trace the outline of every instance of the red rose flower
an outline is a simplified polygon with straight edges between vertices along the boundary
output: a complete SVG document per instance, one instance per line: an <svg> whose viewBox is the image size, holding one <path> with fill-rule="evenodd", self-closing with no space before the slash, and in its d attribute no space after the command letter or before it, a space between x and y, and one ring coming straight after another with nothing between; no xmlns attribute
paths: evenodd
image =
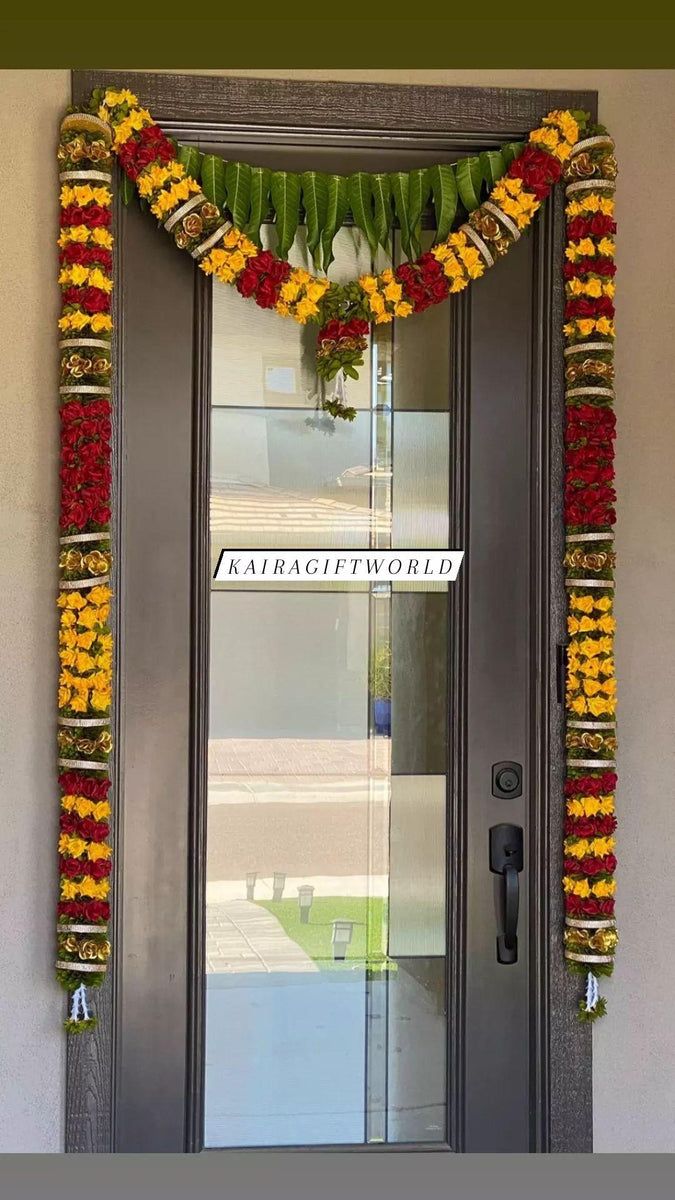
<svg viewBox="0 0 675 1200"><path fill-rule="evenodd" d="M576 795L596 797L600 795L612 793L615 789L617 781L617 776L615 772L607 771L598 776L580 776L576 778L568 778L565 783L565 796L571 796Z"/></svg>
<svg viewBox="0 0 675 1200"><path fill-rule="evenodd" d="M96 204L91 204L84 207L72 205L61 210L60 219L61 227L84 224L91 228L100 227L108 227L111 223L111 211Z"/></svg>
<svg viewBox="0 0 675 1200"><path fill-rule="evenodd" d="M512 161L508 169L508 175L513 178L521 178L527 190L533 192L539 201L546 198L552 187L559 180L562 168L560 162L552 155L538 148L532 144L528 144L520 155Z"/></svg>
<svg viewBox="0 0 675 1200"><path fill-rule="evenodd" d="M90 776L77 771L62 772L58 778L59 785L63 793L69 795L78 795L96 801L106 800L111 786L111 780L106 778L101 779Z"/></svg>
<svg viewBox="0 0 675 1200"><path fill-rule="evenodd" d="M98 880L109 877L112 867L111 859L99 859L88 863L87 874L91 877Z"/></svg>

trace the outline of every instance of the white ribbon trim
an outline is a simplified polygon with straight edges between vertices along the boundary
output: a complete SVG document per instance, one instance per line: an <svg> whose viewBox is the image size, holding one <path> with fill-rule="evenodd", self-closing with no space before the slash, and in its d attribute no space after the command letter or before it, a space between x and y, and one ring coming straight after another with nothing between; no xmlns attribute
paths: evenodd
<svg viewBox="0 0 675 1200"><path fill-rule="evenodd" d="M567 758L567 765L574 768L582 768L609 770L614 769L617 763L613 760L601 760L581 759Z"/></svg>
<svg viewBox="0 0 675 1200"><path fill-rule="evenodd" d="M61 924L57 923L57 932L93 933L106 934L108 929L107 924L103 925L73 924Z"/></svg>
<svg viewBox="0 0 675 1200"><path fill-rule="evenodd" d="M178 222L195 208L206 202L206 197L202 192L197 193L167 217L164 223L164 228L166 232L170 232Z"/></svg>
<svg viewBox="0 0 675 1200"><path fill-rule="evenodd" d="M476 231L467 223L460 226L459 232L463 232L473 243L483 258L488 267L494 266L494 259L487 245Z"/></svg>
<svg viewBox="0 0 675 1200"><path fill-rule="evenodd" d="M85 180L94 179L109 183L111 183L112 173L104 171L100 169L83 169L81 170L64 171L59 173L59 180L64 182L81 179Z"/></svg>
<svg viewBox="0 0 675 1200"><path fill-rule="evenodd" d="M195 259L202 256L207 251L217 244L218 241L233 227L231 222L226 221L200 244L190 251L191 256Z"/></svg>
<svg viewBox="0 0 675 1200"><path fill-rule="evenodd" d="M580 919L565 917L565 924L570 927L583 929L590 928L595 929L612 928L616 927L616 919L600 919L596 920L590 919Z"/></svg>
<svg viewBox="0 0 675 1200"><path fill-rule="evenodd" d="M614 541L614 535L613 530L606 533L594 532L587 533L567 534L564 541L574 542L591 541Z"/></svg>
<svg viewBox="0 0 675 1200"><path fill-rule="evenodd" d="M615 148L615 142L608 134L596 135L583 139L575 144L571 152L571 157L575 157L579 153L584 152L585 150L606 145Z"/></svg>
<svg viewBox="0 0 675 1200"><path fill-rule="evenodd" d="M92 338L69 338L59 340L59 348L72 348L85 346L86 347L106 349L111 351L111 343L102 339Z"/></svg>
<svg viewBox="0 0 675 1200"><path fill-rule="evenodd" d="M615 190L616 184L614 180L607 180L600 178L578 181L571 184L566 187L566 196L578 191L587 191L602 188L611 190Z"/></svg>
<svg viewBox="0 0 675 1200"><path fill-rule="evenodd" d="M90 963L82 963L78 961L67 961L57 960L56 964L56 968L60 970L81 972L86 973L105 973L107 966L105 963L98 964Z"/></svg>
<svg viewBox="0 0 675 1200"><path fill-rule="evenodd" d="M112 129L109 123L90 113L82 112L67 115L62 121L60 126L61 130L80 130L83 128L88 131L91 131L92 127L99 130L104 134L109 145L112 140Z"/></svg>
<svg viewBox="0 0 675 1200"><path fill-rule="evenodd" d="M612 589L615 585L614 580L602 579L575 579L567 578L565 581L565 587L590 587Z"/></svg>
<svg viewBox="0 0 675 1200"><path fill-rule="evenodd" d="M613 955L605 955L581 954L567 950L565 950L564 955L566 959L577 962L584 963L611 963L615 960Z"/></svg>
<svg viewBox="0 0 675 1200"><path fill-rule="evenodd" d="M516 242L520 239L521 233L517 226L499 207L488 200L483 203L482 208L492 214L504 227L511 235Z"/></svg>
<svg viewBox="0 0 675 1200"><path fill-rule="evenodd" d="M572 729L577 729L593 731L598 730L611 730L616 728L616 722L567 721L567 728Z"/></svg>
<svg viewBox="0 0 675 1200"><path fill-rule="evenodd" d="M615 394L613 389L600 386L584 386L567 389L565 393L565 398L568 399L579 396L602 396L614 400Z"/></svg>
<svg viewBox="0 0 675 1200"><path fill-rule="evenodd" d="M581 342L566 347L563 352L565 357L577 353L596 352L606 352L613 353L614 349L612 342Z"/></svg>
<svg viewBox="0 0 675 1200"><path fill-rule="evenodd" d="M108 770L108 763L104 761L75 760L62 758L58 758L58 765L71 769L89 770L107 774Z"/></svg>
<svg viewBox="0 0 675 1200"><path fill-rule="evenodd" d="M108 574L102 576L85 579L67 581L61 580L58 587L68 589L89 589L109 582L111 576Z"/></svg>
<svg viewBox="0 0 675 1200"><path fill-rule="evenodd" d="M111 717L95 718L70 718L58 716L58 724L62 726L76 728L90 728L110 725Z"/></svg>
<svg viewBox="0 0 675 1200"><path fill-rule="evenodd" d="M64 385L59 387L59 394L86 394L107 395L111 394L112 390L111 386L107 385Z"/></svg>
<svg viewBox="0 0 675 1200"><path fill-rule="evenodd" d="M104 532L98 533L89 532L85 533L64 536L59 538L60 544L69 544L79 542L89 542L110 540L111 535L110 532Z"/></svg>

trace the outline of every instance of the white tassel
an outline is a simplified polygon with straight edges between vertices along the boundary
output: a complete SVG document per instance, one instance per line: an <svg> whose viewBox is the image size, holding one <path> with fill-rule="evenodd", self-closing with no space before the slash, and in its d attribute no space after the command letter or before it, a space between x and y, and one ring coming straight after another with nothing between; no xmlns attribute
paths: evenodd
<svg viewBox="0 0 675 1200"><path fill-rule="evenodd" d="M75 1022L82 1020L88 1020L90 1017L90 1011L88 1007L86 989L84 984L80 984L73 994L71 1004L70 1019Z"/></svg>
<svg viewBox="0 0 675 1200"><path fill-rule="evenodd" d="M587 976L586 987L586 995L585 1012L593 1012L596 1008L599 997L599 991L597 979L593 973L589 971Z"/></svg>

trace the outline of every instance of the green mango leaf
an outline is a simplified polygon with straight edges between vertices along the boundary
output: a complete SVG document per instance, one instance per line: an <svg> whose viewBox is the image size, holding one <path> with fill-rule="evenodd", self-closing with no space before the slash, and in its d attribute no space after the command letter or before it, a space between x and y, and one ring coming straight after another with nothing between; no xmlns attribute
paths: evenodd
<svg viewBox="0 0 675 1200"><path fill-rule="evenodd" d="M225 175L227 195L227 206L230 212L234 224L238 229L243 231L249 219L251 199L251 168L248 164L240 162L228 162L225 166Z"/></svg>
<svg viewBox="0 0 675 1200"><path fill-rule="evenodd" d="M523 151L525 143L519 142L513 142L502 145L501 152L507 169L514 158L518 157Z"/></svg>
<svg viewBox="0 0 675 1200"><path fill-rule="evenodd" d="M123 172L121 173L120 194L121 198L124 205L127 206L133 198L136 190L134 182Z"/></svg>
<svg viewBox="0 0 675 1200"><path fill-rule="evenodd" d="M299 220L300 194L301 189L299 175L289 172L278 171L271 174L271 191L272 203L275 210L278 239L277 253L282 259L286 259L295 237Z"/></svg>
<svg viewBox="0 0 675 1200"><path fill-rule="evenodd" d="M410 232L410 258L416 258L421 252L421 220L431 192L431 179L429 170L425 168L413 169L409 174L408 203L409 207L408 216Z"/></svg>
<svg viewBox="0 0 675 1200"><path fill-rule="evenodd" d="M453 168L450 164L440 164L431 167L429 172L436 220L436 242L444 241L451 230L457 207L457 185Z"/></svg>
<svg viewBox="0 0 675 1200"><path fill-rule="evenodd" d="M321 264L321 236L325 225L328 201L328 178L324 173L309 171L301 174L302 200L305 212L307 231L307 247L312 255L315 266L319 269Z"/></svg>
<svg viewBox="0 0 675 1200"><path fill-rule="evenodd" d="M483 178L489 190L493 188L499 179L505 174L507 165L501 151L488 150L481 153L480 158L481 170Z"/></svg>
<svg viewBox="0 0 675 1200"><path fill-rule="evenodd" d="M372 184L371 176L365 172L357 172L347 178L349 202L356 226L366 235L372 259L376 256L378 244L378 239L375 227L374 218Z"/></svg>
<svg viewBox="0 0 675 1200"><path fill-rule="evenodd" d="M200 170L202 155L196 147L178 144L177 155L178 160L185 168L187 175L199 181L200 177Z"/></svg>
<svg viewBox="0 0 675 1200"><path fill-rule="evenodd" d="M327 271L334 258L332 247L337 232L342 226L349 206L347 178L339 175L330 175L327 179L327 202L325 222L321 238L323 270Z"/></svg>
<svg viewBox="0 0 675 1200"><path fill-rule="evenodd" d="M414 257L411 251L411 243L409 213L409 199L410 177L407 172L396 172L389 175L391 193L393 198L395 215L399 225L400 233L400 241L403 252L408 259Z"/></svg>
<svg viewBox="0 0 675 1200"><path fill-rule="evenodd" d="M479 206L481 195L482 173L480 159L476 156L471 156L460 160L455 165L457 187L462 204L469 214Z"/></svg>
<svg viewBox="0 0 675 1200"><path fill-rule="evenodd" d="M374 224L376 236L380 246L389 254L390 250L390 240L392 217L391 185L388 175L380 173L371 175L372 192L374 207Z"/></svg>
<svg viewBox="0 0 675 1200"><path fill-rule="evenodd" d="M254 166L251 170L250 215L244 230L246 234L257 246L261 246L260 235L260 228L268 213L270 205L270 192L271 172L269 168Z"/></svg>
<svg viewBox="0 0 675 1200"><path fill-rule="evenodd" d="M225 205L227 191L226 184L226 164L220 156L212 155L205 155L202 160L201 167L201 184L202 190L208 201L222 209Z"/></svg>

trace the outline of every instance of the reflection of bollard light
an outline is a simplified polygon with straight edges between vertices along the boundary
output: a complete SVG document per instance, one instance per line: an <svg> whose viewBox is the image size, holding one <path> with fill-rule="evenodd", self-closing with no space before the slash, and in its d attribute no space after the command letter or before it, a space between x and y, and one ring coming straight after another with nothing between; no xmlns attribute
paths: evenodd
<svg viewBox="0 0 675 1200"><path fill-rule="evenodd" d="M346 957L347 948L351 941L353 928L353 922L348 920L341 919L337 919L332 922L332 940L333 958L336 960L344 960Z"/></svg>
<svg viewBox="0 0 675 1200"><path fill-rule="evenodd" d="M301 885L298 889L299 914L301 923L308 923L311 908L313 900L314 887L311 885Z"/></svg>
<svg viewBox="0 0 675 1200"><path fill-rule="evenodd" d="M253 900L257 876L257 872L246 872L246 894L247 900Z"/></svg>
<svg viewBox="0 0 675 1200"><path fill-rule="evenodd" d="M286 880L286 872L274 872L273 879L273 900L278 901L282 899L284 889Z"/></svg>

